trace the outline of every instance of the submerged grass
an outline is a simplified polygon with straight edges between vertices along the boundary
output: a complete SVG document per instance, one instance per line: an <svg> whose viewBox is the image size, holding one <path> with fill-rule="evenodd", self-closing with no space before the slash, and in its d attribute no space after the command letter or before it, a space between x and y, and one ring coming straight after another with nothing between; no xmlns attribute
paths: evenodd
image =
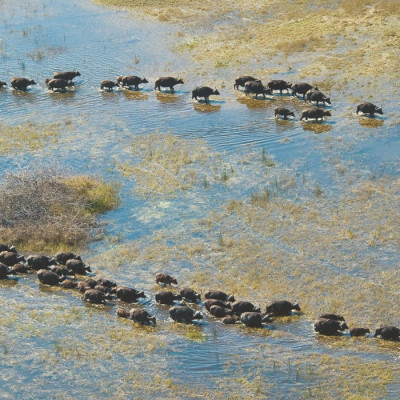
<svg viewBox="0 0 400 400"><path fill-rule="evenodd" d="M28 123L24 125L8 126L0 123L0 155L9 154L13 154L23 152L32 152L43 148L52 143L57 143L59 137L61 133L61 128L59 124L54 124L46 125L40 124Z"/></svg>
<svg viewBox="0 0 400 400"><path fill-rule="evenodd" d="M138 136L133 140L131 149L132 159L130 162L119 165L119 169L125 176L133 176L137 185L137 190L139 194L144 196L155 195L174 195L176 191L187 190L199 182L200 178L197 172L199 169L197 164L204 164L210 160L212 154L209 148L204 141L198 140L187 140L168 134L152 134L147 136ZM204 177L202 181L204 185Z"/></svg>

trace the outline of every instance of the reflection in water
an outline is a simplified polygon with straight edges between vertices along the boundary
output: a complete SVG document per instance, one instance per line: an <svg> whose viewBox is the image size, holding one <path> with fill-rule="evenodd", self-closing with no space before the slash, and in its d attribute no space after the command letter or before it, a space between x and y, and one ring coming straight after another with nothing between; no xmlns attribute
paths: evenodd
<svg viewBox="0 0 400 400"><path fill-rule="evenodd" d="M243 96L239 96L241 97L237 97L237 101L241 104L246 105L248 108L253 109L259 109L268 107L269 103L268 101L273 99L259 97L259 98Z"/></svg>
<svg viewBox="0 0 400 400"><path fill-rule="evenodd" d="M219 111L221 109L221 105L215 105L208 103L200 103L194 102L193 105L195 111L206 113Z"/></svg>
<svg viewBox="0 0 400 400"><path fill-rule="evenodd" d="M123 93L126 98L132 100L147 100L149 97L150 96L146 93L141 92L139 91L127 90L123 90Z"/></svg>
<svg viewBox="0 0 400 400"><path fill-rule="evenodd" d="M52 100L63 101L65 100L74 98L75 94L75 91L73 90L61 91L54 91L48 90L49 95L50 95Z"/></svg>
<svg viewBox="0 0 400 400"><path fill-rule="evenodd" d="M317 134L322 133L329 132L332 128L332 126L330 125L325 125L321 122L313 122L315 123L309 122L302 122L302 124L303 130L310 131L312 131Z"/></svg>
<svg viewBox="0 0 400 400"><path fill-rule="evenodd" d="M155 91L157 100L161 102L162 103L175 103L179 101L181 99L176 94L169 92L165 92Z"/></svg>
<svg viewBox="0 0 400 400"><path fill-rule="evenodd" d="M292 120L286 119L286 120L278 118L275 118L276 127L278 132L285 132L283 131L294 129L296 125L294 121Z"/></svg>
<svg viewBox="0 0 400 400"><path fill-rule="evenodd" d="M358 118L359 122L360 125L366 127L371 128L375 128L380 127L384 124L384 120L380 119L362 116Z"/></svg>

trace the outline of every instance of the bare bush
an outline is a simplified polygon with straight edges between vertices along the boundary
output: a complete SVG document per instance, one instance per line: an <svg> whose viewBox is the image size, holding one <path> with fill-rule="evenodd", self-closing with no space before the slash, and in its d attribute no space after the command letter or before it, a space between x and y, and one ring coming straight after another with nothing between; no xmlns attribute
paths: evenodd
<svg viewBox="0 0 400 400"><path fill-rule="evenodd" d="M92 211L90 200L86 194L70 183L75 177L68 171L58 166L39 165L22 169L15 172L10 172L5 175L0 186L0 240L37 248L49 248L53 249L59 246L75 246L92 239L97 235L99 229L96 222L96 213ZM102 181L87 177L96 184L102 186L104 192L110 193L109 186Z"/></svg>

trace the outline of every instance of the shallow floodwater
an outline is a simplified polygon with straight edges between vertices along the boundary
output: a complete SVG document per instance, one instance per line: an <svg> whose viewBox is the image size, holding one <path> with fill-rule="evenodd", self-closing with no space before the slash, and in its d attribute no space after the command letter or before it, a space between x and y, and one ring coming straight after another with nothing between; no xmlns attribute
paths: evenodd
<svg viewBox="0 0 400 400"><path fill-rule="evenodd" d="M183 226L203 217L230 199L244 199L262 186L262 177L242 167L247 157L265 154L280 168L294 171L301 180L306 176L331 196L340 183L329 172L330 160L338 158L356 165L361 174L394 175L399 171L399 127L389 121L395 112L395 104L385 105L382 126L371 127L368 119L354 116L355 105L336 99L332 90L332 117L322 124L300 123L299 118L304 103L285 94L268 99L253 100L233 89L233 72L211 71L209 77L194 76L190 59L170 51L176 28L139 19L124 11L96 6L87 1L36 0L22 6L17 0L0 3L0 79L9 82L13 76L25 76L39 83L24 94L6 88L0 91L0 116L2 124L13 125L28 123L60 123L63 129L58 141L39 151L0 155L0 170L4 173L33 162L57 162L79 173L93 173L121 182L122 207L102 217L107 224L106 239L93 245L81 256L94 259L93 269L127 286L143 288L149 297L143 304L160 321L156 329L142 328L115 318L115 303L97 307L83 304L78 295L67 290L42 288L32 276L0 283L0 297L2 307L0 345L0 398L184 398L202 397L200 389L221 390L229 399L239 388L249 395L267 393L272 398L305 398L309 389L319 385L317 355L358 357L364 362L398 363L398 346L385 348L371 338L348 344L349 338L327 340L315 336L310 317L294 317L288 321L273 323L268 329L256 330L227 326L206 317L198 327L189 328L172 325L166 309L154 305L153 265L135 269L127 262L110 266L101 262L103 253L112 254L114 247L136 240L140 242L157 230L184 232ZM186 140L202 139L207 143L211 152L220 154L217 174L232 171L233 185L215 184L206 192L200 183L171 197L142 197L138 195L135 180L120 173L118 166L131 160L130 146L135 137L151 133L170 134ZM43 81L57 70L76 70L82 72L73 91L66 93L50 93ZM100 80L131 74L144 76L150 81L137 92L131 90L99 91ZM191 88L202 83L217 86L221 94L206 105L191 101ZM186 84L177 86L175 94L154 92L154 80L167 75L182 77ZM273 110L279 103L294 109L297 116L292 122L273 119ZM381 398L400 398L400 385L391 383ZM153 394L149 388L154 385L165 389ZM185 393L174 389L174 385L189 387ZM175 270L159 261L159 269ZM260 373L258 390L254 379ZM330 143L341 144L336 151ZM234 393L227 393L230 384Z"/></svg>

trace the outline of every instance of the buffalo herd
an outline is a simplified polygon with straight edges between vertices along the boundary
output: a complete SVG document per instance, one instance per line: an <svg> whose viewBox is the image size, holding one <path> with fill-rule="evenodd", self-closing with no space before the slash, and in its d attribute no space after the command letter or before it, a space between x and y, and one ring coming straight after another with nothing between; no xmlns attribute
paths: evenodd
<svg viewBox="0 0 400 400"><path fill-rule="evenodd" d="M73 290L80 294L83 301L94 304L109 306L135 304L134 308L126 309L121 306L116 309L116 316L143 324L156 325L156 317L145 310L139 300L149 297L144 292L127 286L121 286L111 280L101 277L96 279L89 265L84 262L80 256L70 252L59 252L53 257L42 255L30 255L26 257L18 253L14 246L0 244L0 279L16 279L19 274L35 274L41 285L56 286ZM220 290L210 290L203 294L197 292L192 288L184 287L179 290L173 286L178 286L178 280L165 272L156 274L154 282L163 288L154 295L155 303L160 307L168 306L168 312L171 320L181 323L192 324L204 318L201 308L205 308L209 315L227 325L238 324L251 328L261 328L281 317L296 315L302 315L300 305L286 300L273 301L266 305L263 312L261 307L246 300L236 300L235 296ZM318 334L328 336L345 336L359 337L370 336L370 329L363 327L357 327L349 328L343 316L331 313L323 313L314 322L314 329ZM373 337L396 341L400 340L400 329L394 326L386 325L376 329Z"/></svg>
<svg viewBox="0 0 400 400"><path fill-rule="evenodd" d="M291 83L284 80L272 80L265 85L259 79L246 75L236 79L233 86L234 90L239 90L240 87L244 88L245 95L255 95L256 100L260 94L265 100L267 96L273 96L275 91L282 95L283 91L296 97L300 95L304 101L312 105L302 110L300 121L309 120L323 121L324 117L331 116L331 112L317 107L322 103L324 107L326 104L331 105L331 99L322 92L317 87L305 82L295 83ZM118 76L115 81L111 80L102 80L100 84L101 90L113 91L114 88L122 88L139 90L139 85L149 83L146 78L133 75L126 76ZM73 79L81 75L78 71L65 71L53 73L53 78L46 78L45 83L49 90L53 91L64 92L69 88L74 86ZM183 79L172 77L160 77L155 81L154 90L161 91L161 88L168 88L172 94L175 90L173 86L184 83ZM218 90L207 86L197 86L192 91L192 99L204 98L204 103L209 103L209 96L221 95ZM374 118L376 113L383 115L382 107L379 107L369 102L363 102L356 107L356 114L364 114ZM27 91L29 86L36 85L36 81L21 77L11 78L10 84L13 89L20 91ZM290 116L294 118L294 112L284 107L275 107L275 117L286 119ZM7 85L5 81L0 81L0 89ZM312 106L313 102L317 106Z"/></svg>

